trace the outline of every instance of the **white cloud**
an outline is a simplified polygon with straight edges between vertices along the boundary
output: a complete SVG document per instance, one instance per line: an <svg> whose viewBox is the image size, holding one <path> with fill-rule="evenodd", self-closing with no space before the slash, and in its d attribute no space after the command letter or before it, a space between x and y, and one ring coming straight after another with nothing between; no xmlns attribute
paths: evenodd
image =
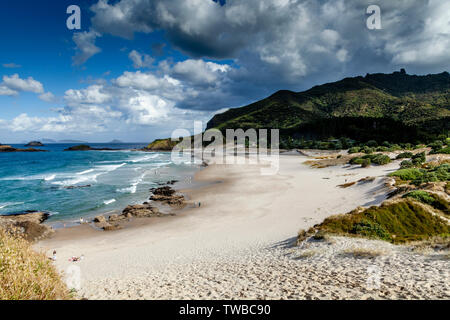
<svg viewBox="0 0 450 320"><path fill-rule="evenodd" d="M96 39L101 36L98 32L91 30L88 32L78 32L73 35L73 41L75 42L77 51L75 56L73 58L73 64L77 66L84 64L90 58L101 51L101 49L95 45Z"/></svg>
<svg viewBox="0 0 450 320"><path fill-rule="evenodd" d="M183 80L188 81L194 84L205 85L212 85L225 73L231 69L230 66L226 65L217 64L212 62L207 62L200 60L189 59L184 61L176 63L172 70L172 75L178 78Z"/></svg>
<svg viewBox="0 0 450 320"><path fill-rule="evenodd" d="M151 73L143 73L140 71L135 72L125 72L119 77L114 82L120 87L125 87L137 89L148 90L163 90L167 88L173 88L180 85L179 81L170 77L170 76L159 77Z"/></svg>
<svg viewBox="0 0 450 320"><path fill-rule="evenodd" d="M169 113L174 106L173 102L168 101L158 96L149 94L141 91L137 93L136 97L131 97L125 107L130 111L130 116L127 120L127 123L146 125L150 125L155 124L163 120L167 120Z"/></svg>
<svg viewBox="0 0 450 320"><path fill-rule="evenodd" d="M11 76L3 76L3 82L1 85L12 90L19 92L25 91L26 92L43 93L44 91L43 84L38 81L34 80L31 76L26 79L21 79L18 74L15 74Z"/></svg>
<svg viewBox="0 0 450 320"><path fill-rule="evenodd" d="M69 106L74 106L81 104L102 104L107 102L112 98L108 93L104 91L104 85L91 85L85 89L77 90L71 89L66 91L64 98L66 102Z"/></svg>
<svg viewBox="0 0 450 320"><path fill-rule="evenodd" d="M129 57L131 61L132 59L133 65L133 67L137 69L142 68L150 67L153 64L154 60L152 57L146 54L142 54L134 50L130 52Z"/></svg>
<svg viewBox="0 0 450 320"><path fill-rule="evenodd" d="M17 91L11 89L6 86L0 84L0 96L15 96L19 94Z"/></svg>
<svg viewBox="0 0 450 320"><path fill-rule="evenodd" d="M43 101L47 102L51 103L49 102L54 102L55 100L55 95L54 97L53 93L49 92L46 92L42 94L38 97Z"/></svg>

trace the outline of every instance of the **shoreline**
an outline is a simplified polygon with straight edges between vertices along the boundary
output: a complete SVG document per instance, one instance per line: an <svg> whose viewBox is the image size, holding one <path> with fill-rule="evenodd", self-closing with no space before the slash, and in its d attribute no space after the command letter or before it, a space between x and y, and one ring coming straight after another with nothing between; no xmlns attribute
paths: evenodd
<svg viewBox="0 0 450 320"><path fill-rule="evenodd" d="M261 275L264 269L271 270L275 264L286 271L274 270L281 279L301 276L296 272L289 276L284 264L288 265L302 263L301 259L289 259L285 257L290 250L301 250L293 247L298 229L306 229L322 221L330 215L348 212L359 206L377 205L385 200L388 190L384 184L386 174L398 168L398 163L362 169L350 166L342 166L320 169L311 168L303 163L311 158L299 155L280 155L280 172L273 176L260 176L258 165L212 165L195 173L195 180L209 184L199 188L178 190L189 195L189 201L202 203L201 208L186 208L173 217L147 218L129 228L111 232L100 232L83 228L67 229L56 233L53 238L39 242L35 247L50 253L53 249L58 251L57 267L62 273L74 263L68 262L68 257L84 255L85 259L77 263L82 273L82 288L78 295L91 299L124 299L227 298L227 290L220 291L220 285L213 294L207 295L214 287L213 282L215 277L224 277L228 284L233 283L240 271L233 267L234 262L250 273L246 277L254 277L253 271ZM244 294L243 298L261 297L261 290L269 292L274 284L262 281L258 288ZM368 176L377 177L374 181L343 189L338 187L346 181L355 181ZM276 295L266 298L286 298L298 296L277 291ZM211 276L209 280L194 270L202 270ZM193 281L202 281L206 284L186 287ZM245 266L245 261L252 261L260 267L254 269L251 263ZM186 266L192 266L190 275ZM283 284L276 284L277 288L282 289ZM220 270L227 267L222 276ZM318 259L319 263L329 263ZM317 280L313 277L310 284ZM153 288L157 284L161 286Z"/></svg>

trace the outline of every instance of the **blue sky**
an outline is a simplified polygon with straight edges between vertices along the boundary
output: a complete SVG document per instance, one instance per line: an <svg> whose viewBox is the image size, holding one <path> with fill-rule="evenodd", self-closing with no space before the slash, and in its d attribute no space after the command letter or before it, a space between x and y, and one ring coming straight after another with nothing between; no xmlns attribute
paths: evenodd
<svg viewBox="0 0 450 320"><path fill-rule="evenodd" d="M93 142L117 139L128 141L148 141L155 138L169 136L175 128L193 129L193 120L207 121L216 113L261 99L280 89L300 91L315 85L369 72L391 72L404 67L410 73L424 74L448 71L450 40L450 3L443 1L378 1L382 14L382 30L370 30L366 27L368 0L321 0L317 1L267 0L226 1L198 0L95 0L89 1L63 0L0 2L0 35L3 43L0 52L0 143L11 143L43 138L88 140ZM66 29L66 7L76 4L81 8L82 30Z"/></svg>

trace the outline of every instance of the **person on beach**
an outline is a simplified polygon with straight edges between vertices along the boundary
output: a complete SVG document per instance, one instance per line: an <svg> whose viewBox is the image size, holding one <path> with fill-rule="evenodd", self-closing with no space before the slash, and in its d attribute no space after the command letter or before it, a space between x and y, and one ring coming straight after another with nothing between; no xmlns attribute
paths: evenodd
<svg viewBox="0 0 450 320"><path fill-rule="evenodd" d="M55 249L53 252L52 260L55 261L56 261L57 258L56 253L57 253Z"/></svg>

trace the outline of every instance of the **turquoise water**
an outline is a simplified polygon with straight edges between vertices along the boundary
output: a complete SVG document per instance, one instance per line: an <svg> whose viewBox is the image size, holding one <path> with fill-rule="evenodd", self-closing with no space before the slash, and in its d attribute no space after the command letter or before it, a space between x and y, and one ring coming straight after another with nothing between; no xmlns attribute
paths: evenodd
<svg viewBox="0 0 450 320"><path fill-rule="evenodd" d="M62 144L51 144L40 148L51 152L23 153L0 153L0 215L22 212L28 210L48 211L51 215L49 222L75 222L81 217L89 218L96 215L120 211L129 204L141 203L149 198L149 189L161 183L171 180L188 181L188 177L192 175L196 169L192 164L175 165L171 162L170 153L150 153L135 151L97 151L63 152L65 148L74 145ZM130 149L143 147L143 144L89 144L93 147L98 148ZM23 149L24 145L12 145Z"/></svg>

